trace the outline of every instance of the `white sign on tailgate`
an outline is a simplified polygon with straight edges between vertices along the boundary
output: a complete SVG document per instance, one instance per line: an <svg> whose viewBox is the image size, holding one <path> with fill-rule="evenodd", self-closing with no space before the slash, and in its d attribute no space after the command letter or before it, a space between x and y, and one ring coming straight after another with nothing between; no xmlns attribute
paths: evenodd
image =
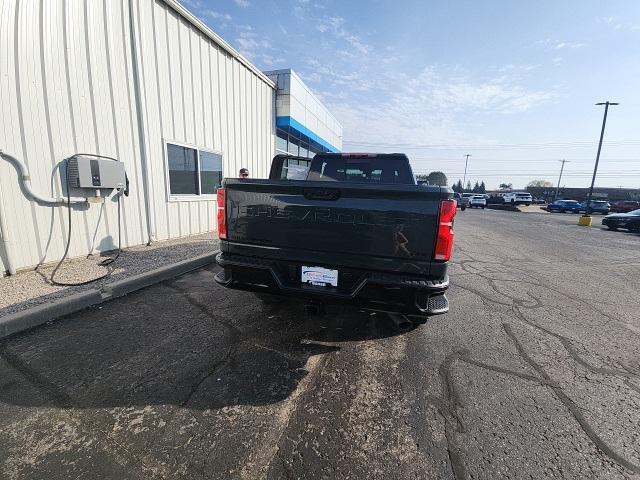
<svg viewBox="0 0 640 480"><path fill-rule="evenodd" d="M333 270L320 267L312 267L302 266L301 271L301 281L304 283L309 283L313 285L323 286L330 285L337 287L338 281L338 270Z"/></svg>

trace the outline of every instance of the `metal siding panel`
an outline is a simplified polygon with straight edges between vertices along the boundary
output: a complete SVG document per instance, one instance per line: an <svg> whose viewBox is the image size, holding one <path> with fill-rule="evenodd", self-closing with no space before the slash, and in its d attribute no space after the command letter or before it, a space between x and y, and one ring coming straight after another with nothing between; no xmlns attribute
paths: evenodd
<svg viewBox="0 0 640 480"><path fill-rule="evenodd" d="M154 23L152 31L153 37L156 99L159 117L157 120L159 124L158 133L161 139L152 139L150 147L155 150L151 157L161 162L161 177L164 190L156 189L156 207L159 220L157 226L159 238L165 239L172 238L173 223L171 219L170 207L167 198L166 188L168 181L165 165L164 139L174 138L175 126L173 100L173 90L170 70L170 59L167 32L168 28L167 23L168 12L163 3L153 2L152 9L152 19Z"/></svg>
<svg viewBox="0 0 640 480"><path fill-rule="evenodd" d="M179 45L181 58L179 64L182 75L182 101L184 130L184 134L181 140L193 144L197 142L194 134L193 115L193 76L190 51L190 26L184 21L180 21L178 26L179 32Z"/></svg>
<svg viewBox="0 0 640 480"><path fill-rule="evenodd" d="M192 76L192 80L193 100L191 106L193 110L195 140L195 145L210 146L207 141L204 129L203 92L202 64L201 51L201 39L195 31L191 30L190 32Z"/></svg>
<svg viewBox="0 0 640 480"><path fill-rule="evenodd" d="M153 188L150 191L156 229L156 239L163 240L170 238L167 231L168 217L166 206L165 177L163 133L164 111L170 103L161 100L160 86L160 69L157 52L158 45L165 45L166 32L157 30L158 24L157 17L162 15L162 11L158 11L156 2L152 1L138 2L140 25L138 32L140 39L140 51L139 55L142 78L141 93L141 99L144 109L146 145L149 171Z"/></svg>
<svg viewBox="0 0 640 480"><path fill-rule="evenodd" d="M25 202L21 202L21 196L17 184L17 177L13 168L4 162L0 162L0 187L3 193L5 220L7 224L7 236L13 245L14 263L19 268L23 261L23 249L17 249L17 239L22 239L26 244L29 238L26 232L29 221L15 222L15 215L24 215L27 220L30 215ZM0 75L0 95L3 100L0 104L0 110L3 120L0 124L2 145L7 151L18 155L22 154L19 132L17 128L18 122L18 86L14 75ZM16 65L15 22L17 5L15 1L7 1L0 3L2 8L0 22L0 72L15 72Z"/></svg>
<svg viewBox="0 0 640 480"><path fill-rule="evenodd" d="M236 93L236 119L234 127L237 131L236 140L237 144L236 173L239 168L243 167L246 160L245 158L244 139L246 132L244 124L244 95L245 91L244 82L244 70L241 65L236 59L234 62L237 82L235 91Z"/></svg>
<svg viewBox="0 0 640 480"><path fill-rule="evenodd" d="M221 98L223 103L222 108L221 120L224 126L224 136L223 141L225 145L224 151L226 152L225 165L227 172L225 176L233 176L232 172L234 167L232 160L235 152L233 130L233 118L232 113L234 108L233 99L233 90L232 77L233 79L232 62L230 57L223 52L219 50L220 56L219 56L221 71L221 89L222 87Z"/></svg>
<svg viewBox="0 0 640 480"><path fill-rule="evenodd" d="M202 123L204 143L211 148L215 148L215 142L213 130L212 106L213 102L211 93L212 83L212 79L210 67L211 56L210 55L210 44L201 38L199 41L199 59L201 70L200 74L201 90L202 118Z"/></svg>
<svg viewBox="0 0 640 480"><path fill-rule="evenodd" d="M209 66L211 86L210 92L212 103L211 117L213 136L213 143L216 149L221 150L225 154L222 144L222 119L220 113L221 95L218 56L218 49L214 44L210 44L209 49L210 64Z"/></svg>
<svg viewBox="0 0 640 480"><path fill-rule="evenodd" d="M120 160L124 162L128 173L130 184L130 196L122 201L123 217L123 229L127 231L129 238L126 245L134 245L143 243L148 239L146 220L146 209L144 195L143 172L141 158L138 119L136 114L135 97L133 82L133 63L130 40L128 0L121 0L117 2L105 1L107 6L108 18L109 49L114 109L114 121L118 128L118 146L120 153Z"/></svg>

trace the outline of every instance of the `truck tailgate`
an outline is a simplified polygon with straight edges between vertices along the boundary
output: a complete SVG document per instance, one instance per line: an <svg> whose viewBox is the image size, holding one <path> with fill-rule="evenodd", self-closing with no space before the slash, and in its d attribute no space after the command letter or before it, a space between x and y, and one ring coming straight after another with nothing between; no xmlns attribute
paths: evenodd
<svg viewBox="0 0 640 480"><path fill-rule="evenodd" d="M334 184L327 182L302 182L271 180L230 180L225 180L227 211L227 238L229 252L275 259L310 261L399 272L428 273L433 258L440 199L449 196L439 188L408 185Z"/></svg>

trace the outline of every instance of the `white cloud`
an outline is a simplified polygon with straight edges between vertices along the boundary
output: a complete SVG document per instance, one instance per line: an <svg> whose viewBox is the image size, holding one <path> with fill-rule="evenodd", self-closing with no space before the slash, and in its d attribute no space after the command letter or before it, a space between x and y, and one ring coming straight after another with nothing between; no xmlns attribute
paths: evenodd
<svg viewBox="0 0 640 480"><path fill-rule="evenodd" d="M548 48L552 50L571 49L578 49L587 46L587 44L582 42L563 41L551 38L547 38L536 42L537 45L541 45Z"/></svg>
<svg viewBox="0 0 640 480"><path fill-rule="evenodd" d="M627 20L623 20L616 16L610 16L606 17L599 17L598 22L606 25L615 30L622 31L632 31L630 32L640 31L640 23L636 23Z"/></svg>
<svg viewBox="0 0 640 480"><path fill-rule="evenodd" d="M236 5L242 8L246 8L250 6L252 4L247 0L235 0L233 1L237 4Z"/></svg>
<svg viewBox="0 0 640 480"><path fill-rule="evenodd" d="M262 51L271 49L271 45L268 40L257 35L251 28L241 31L236 40L240 52L248 57L253 57Z"/></svg>
<svg viewBox="0 0 640 480"><path fill-rule="evenodd" d="M231 15L225 13L221 13L216 11L210 10L206 10L200 13L204 16L215 20L219 20L227 22L232 20L232 19Z"/></svg>
<svg viewBox="0 0 640 480"><path fill-rule="evenodd" d="M454 67L427 67L419 74L412 77L404 76L391 69L377 72L375 76L367 74L337 72L332 70L323 70L320 82L324 87L324 97L330 109L342 123L345 132L349 132L349 140L376 143L382 139L389 143L437 143L458 142L469 137L464 127L469 117L483 118L487 115L509 115L522 113L554 101L557 97L554 91L530 90L517 83L514 77L507 75L478 79ZM372 91L374 95L361 96L358 92ZM341 96L334 95L332 91L343 92ZM344 95L345 89L350 95Z"/></svg>
<svg viewBox="0 0 640 480"><path fill-rule="evenodd" d="M565 48L575 49L584 47L587 44L576 42L577 43L565 42L559 42L555 47L557 50Z"/></svg>
<svg viewBox="0 0 640 480"><path fill-rule="evenodd" d="M315 17L313 10L326 10L327 6L325 0L315 1L317 2L312 2L309 0L292 0L292 10L294 14L297 18L306 22L312 22L313 17Z"/></svg>
<svg viewBox="0 0 640 480"><path fill-rule="evenodd" d="M337 16L333 16L331 17L327 17L321 20L316 27L319 32L328 34L336 39L345 41L356 52L362 55L368 55L372 49L372 48L360 39L360 37L348 31L345 27L345 18Z"/></svg>

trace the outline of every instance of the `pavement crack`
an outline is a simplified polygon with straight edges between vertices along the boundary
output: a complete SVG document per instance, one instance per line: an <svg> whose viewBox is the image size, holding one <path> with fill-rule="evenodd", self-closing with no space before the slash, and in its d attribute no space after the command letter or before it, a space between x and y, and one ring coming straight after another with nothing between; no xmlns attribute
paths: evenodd
<svg viewBox="0 0 640 480"><path fill-rule="evenodd" d="M237 348L237 343L228 348L223 358L217 362L215 362L212 366L196 383L191 386L190 390L185 399L180 402L180 407L186 407L199 389L205 381L209 378L224 365L229 361L232 355Z"/></svg>
<svg viewBox="0 0 640 480"><path fill-rule="evenodd" d="M30 367L27 363L23 361L16 355L8 351L4 344L0 348L0 357L4 359L8 365L18 372L30 383L49 398L56 407L63 409L68 409L74 406L72 398L45 376Z"/></svg>
<svg viewBox="0 0 640 480"><path fill-rule="evenodd" d="M639 394L640 394L640 386L638 386L634 383L629 380L625 380L625 382L624 383L630 388Z"/></svg>
<svg viewBox="0 0 640 480"><path fill-rule="evenodd" d="M532 357L528 355L523 346L513 331L511 325L507 323L502 323L503 329L514 344L520 356L535 370L539 373L542 378L549 382L548 386L553 392L560 402L564 404L584 432L601 452L621 466L635 473L640 474L640 466L633 463L623 457L606 444L596 433L586 420L582 413L582 409L578 407L558 385L553 385L550 377L545 371Z"/></svg>
<svg viewBox="0 0 640 480"><path fill-rule="evenodd" d="M517 317L524 323L540 331L557 339L562 345L572 359L577 363L593 373L612 376L620 376L626 378L638 378L638 375L626 369L625 370L599 367L593 365L587 361L580 355L572 344L570 339L560 334L554 332L537 324L526 318L526 317L519 308L514 307L513 310Z"/></svg>
<svg viewBox="0 0 640 480"><path fill-rule="evenodd" d="M455 437L456 433L464 433L464 426L458 412L459 408L462 406L451 376L451 368L454 362L469 353L466 349L448 353L438 370L441 381L444 399L439 397L431 396L427 397L430 403L435 406L437 410L444 419L444 431L447 444L447 453L451 470L456 480L461 480L467 478L465 464Z"/></svg>
<svg viewBox="0 0 640 480"><path fill-rule="evenodd" d="M486 364L473 359L467 356L461 356L460 359L463 362L485 369L498 373L502 373L503 374L538 383L542 385L549 386L554 386L557 385L553 382L545 380L545 379L508 369L497 366Z"/></svg>
<svg viewBox="0 0 640 480"><path fill-rule="evenodd" d="M184 298L187 302L201 311L210 318L218 322L230 331L230 342L238 342L242 335L241 331L236 326L232 324L230 320L219 315L212 311L209 306L195 299L190 292L172 283L167 283L166 286L171 289L182 294Z"/></svg>

